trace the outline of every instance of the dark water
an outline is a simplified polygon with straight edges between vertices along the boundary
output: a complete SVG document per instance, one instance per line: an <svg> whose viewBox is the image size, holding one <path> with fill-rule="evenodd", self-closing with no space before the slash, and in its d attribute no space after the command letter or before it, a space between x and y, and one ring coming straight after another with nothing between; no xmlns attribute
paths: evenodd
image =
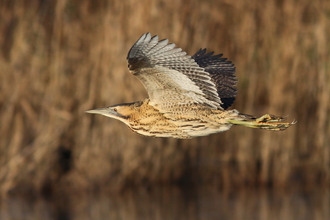
<svg viewBox="0 0 330 220"><path fill-rule="evenodd" d="M83 193L72 195L67 194L54 196L51 198L42 198L10 197L1 200L0 220L23 220L27 219L36 220L49 220L57 219L66 220L77 219L81 220L88 219L104 220L102 219L145 220L160 220L164 219L179 220L185 219L194 220L213 220L217 219L230 220L236 220L240 219L249 220L311 220L315 219L322 220L326 220L330 219L330 191L326 189L296 190L273 191L267 190L250 190L228 191L219 190L213 187L204 187L196 189L172 187L159 187L161 188L143 189L132 189L117 195L106 193Z"/></svg>

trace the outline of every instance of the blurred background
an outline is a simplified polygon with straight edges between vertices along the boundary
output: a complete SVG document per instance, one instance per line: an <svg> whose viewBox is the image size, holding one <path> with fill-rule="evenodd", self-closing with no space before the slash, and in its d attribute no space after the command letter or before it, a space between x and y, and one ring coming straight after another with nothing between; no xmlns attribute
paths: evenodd
<svg viewBox="0 0 330 220"><path fill-rule="evenodd" d="M0 0L0 193L4 199L0 201L0 219L108 219L232 219L330 219L330 54L330 2L326 0L259 0L255 1L241 0L166 0L125 0L62 0ZM144 137L134 133L121 122L101 116L85 114L84 110L145 99L147 94L141 83L127 71L126 55L133 43L145 32L168 39L192 56L200 47L222 54L236 65L239 91L233 108L245 113L260 116L266 113L288 117L289 122L296 119L298 123L283 132L273 132L233 126L230 131L205 137L183 140Z"/></svg>

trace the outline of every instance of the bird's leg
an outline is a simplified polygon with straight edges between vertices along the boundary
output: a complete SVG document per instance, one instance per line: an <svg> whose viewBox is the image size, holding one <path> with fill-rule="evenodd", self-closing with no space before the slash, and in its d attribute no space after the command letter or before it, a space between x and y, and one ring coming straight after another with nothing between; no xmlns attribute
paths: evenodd
<svg viewBox="0 0 330 220"><path fill-rule="evenodd" d="M278 131L284 130L297 122L295 121L294 121L290 123L284 122L282 121L286 118L282 117L278 117L273 115L267 114L264 115L258 118L249 115L243 114L239 114L237 118L228 120L229 123L237 125L240 125L253 128L264 129Z"/></svg>

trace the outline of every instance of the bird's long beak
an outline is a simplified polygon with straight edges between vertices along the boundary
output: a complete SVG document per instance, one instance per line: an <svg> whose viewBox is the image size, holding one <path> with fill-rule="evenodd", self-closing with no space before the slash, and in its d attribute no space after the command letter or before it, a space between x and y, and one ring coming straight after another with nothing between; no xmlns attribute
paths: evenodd
<svg viewBox="0 0 330 220"><path fill-rule="evenodd" d="M98 109L93 109L85 111L85 113L97 114L106 115L111 114L108 108L96 108Z"/></svg>
<svg viewBox="0 0 330 220"><path fill-rule="evenodd" d="M99 108L85 111L85 113L98 114L113 118L121 117L120 116L117 112L110 108L106 108L108 107L104 108Z"/></svg>
<svg viewBox="0 0 330 220"><path fill-rule="evenodd" d="M127 118L116 111L109 107L104 107L106 108L99 108L85 111L85 113L98 114L99 114L109 117L118 119L119 118Z"/></svg>

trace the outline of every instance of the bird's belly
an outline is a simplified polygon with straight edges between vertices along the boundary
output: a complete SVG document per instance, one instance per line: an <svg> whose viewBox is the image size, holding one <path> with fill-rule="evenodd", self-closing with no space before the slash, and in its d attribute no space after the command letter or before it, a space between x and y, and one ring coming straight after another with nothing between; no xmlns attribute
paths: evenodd
<svg viewBox="0 0 330 220"><path fill-rule="evenodd" d="M168 137L185 139L190 138L202 136L206 136L211 134L223 132L229 130L232 125L226 121L227 115L231 114L231 112L226 110L225 115L221 111L219 115L218 111L214 113L210 111L205 112L201 111L196 112L194 111L187 111L181 114L160 114L156 112L158 114L148 114L148 117L144 116L139 118L140 119L131 124L131 129L137 133L147 136L160 137ZM232 113L237 114L236 111ZM156 111L152 111L153 113Z"/></svg>
<svg viewBox="0 0 330 220"><path fill-rule="evenodd" d="M194 125L180 126L180 130L185 133L191 137L193 137L206 136L211 134L223 132L229 130L231 126L231 124L219 124L215 126L214 125L210 126L211 125L205 125L201 124L199 125Z"/></svg>
<svg viewBox="0 0 330 220"><path fill-rule="evenodd" d="M208 128L204 130L195 130L188 132L189 135L193 137L204 136L205 136L216 133L220 133L226 131L230 129L231 125L225 125L227 126L222 126L216 129L212 129Z"/></svg>
<svg viewBox="0 0 330 220"><path fill-rule="evenodd" d="M222 124L212 125L200 123L188 123L188 124L180 122L174 122L170 124L172 125L167 124L167 125L162 124L161 126L156 124L152 126L144 127L139 126L131 127L133 131L142 135L156 137L168 137L186 139L202 136L206 136L211 134L223 132L229 130L232 124Z"/></svg>

